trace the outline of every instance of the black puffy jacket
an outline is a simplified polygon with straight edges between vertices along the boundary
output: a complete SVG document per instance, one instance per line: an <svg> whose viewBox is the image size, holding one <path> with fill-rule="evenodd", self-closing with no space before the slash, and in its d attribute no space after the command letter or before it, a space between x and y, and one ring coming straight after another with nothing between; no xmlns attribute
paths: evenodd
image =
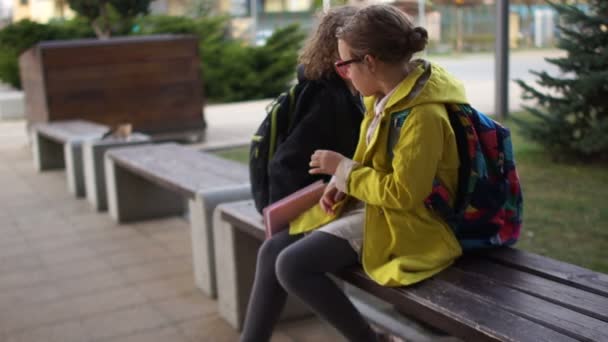
<svg viewBox="0 0 608 342"><path fill-rule="evenodd" d="M360 96L352 94L344 81L337 75L322 80L305 80L301 67L298 71L298 82L308 82L306 89L297 99L295 106L292 126L286 140L279 144L269 166L269 192L270 204L319 179L329 180L329 176L312 175L308 174L310 157L315 150L322 149L336 151L352 159L358 141L360 126L364 112L364 108Z"/></svg>

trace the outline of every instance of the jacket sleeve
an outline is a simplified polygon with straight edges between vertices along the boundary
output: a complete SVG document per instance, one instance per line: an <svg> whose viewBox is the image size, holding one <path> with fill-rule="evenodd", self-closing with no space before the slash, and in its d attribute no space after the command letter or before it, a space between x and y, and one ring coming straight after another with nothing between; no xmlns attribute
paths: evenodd
<svg viewBox="0 0 608 342"><path fill-rule="evenodd" d="M399 138L393 149L392 172L385 172L361 165L356 165L348 176L347 193L369 204L392 209L402 209L409 210L418 205L430 194L438 165L443 153L444 139L444 129L441 116L436 112L440 110L437 106L429 105L415 107L405 121L400 131ZM377 153L386 153L385 150Z"/></svg>
<svg viewBox="0 0 608 342"><path fill-rule="evenodd" d="M336 125L335 118L335 107L334 102L328 92L323 92L310 99L312 103L307 106L303 113L296 113L297 117L301 118L296 124L286 140L279 145L269 166L270 202L272 203L319 179L329 180L329 176L313 176L308 173L310 158L313 152L318 149L332 149L335 144Z"/></svg>

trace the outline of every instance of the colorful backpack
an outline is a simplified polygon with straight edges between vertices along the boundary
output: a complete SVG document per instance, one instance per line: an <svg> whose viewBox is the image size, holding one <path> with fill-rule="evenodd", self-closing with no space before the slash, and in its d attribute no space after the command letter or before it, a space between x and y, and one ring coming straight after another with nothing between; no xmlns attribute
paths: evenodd
<svg viewBox="0 0 608 342"><path fill-rule="evenodd" d="M460 161L458 187L453 208L449 204L449 195L447 189L436 179L432 191L425 201L426 206L435 211L446 220L454 232L464 250L511 245L518 240L522 223L523 199L518 176L515 166L513 151L509 130L467 104L450 104L446 106L451 125L455 133Z"/></svg>

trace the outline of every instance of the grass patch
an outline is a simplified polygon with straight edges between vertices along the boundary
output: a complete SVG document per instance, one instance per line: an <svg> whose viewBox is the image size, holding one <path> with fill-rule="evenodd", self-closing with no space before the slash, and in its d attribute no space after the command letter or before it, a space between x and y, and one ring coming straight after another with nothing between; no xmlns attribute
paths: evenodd
<svg viewBox="0 0 608 342"><path fill-rule="evenodd" d="M220 157L227 159L233 160L247 165L249 158L249 149L248 145L243 147L238 147L222 150L214 151L213 153Z"/></svg>
<svg viewBox="0 0 608 342"><path fill-rule="evenodd" d="M521 238L516 247L601 272L608 273L608 167L601 165L563 164L552 161L549 155L544 152L541 146L524 138L520 135L516 125L508 120L504 124L511 128L517 166L523 189L524 199L524 224ZM219 152L218 155L244 163L248 162L248 146ZM525 114L515 112L514 117L529 119Z"/></svg>
<svg viewBox="0 0 608 342"><path fill-rule="evenodd" d="M516 247L601 272L608 273L608 212L608 167L604 165L567 164L554 162L541 146L522 137L516 125L508 119L504 124L511 129L516 161L524 196L524 223L521 238ZM530 119L528 114L516 113L512 116L526 120Z"/></svg>

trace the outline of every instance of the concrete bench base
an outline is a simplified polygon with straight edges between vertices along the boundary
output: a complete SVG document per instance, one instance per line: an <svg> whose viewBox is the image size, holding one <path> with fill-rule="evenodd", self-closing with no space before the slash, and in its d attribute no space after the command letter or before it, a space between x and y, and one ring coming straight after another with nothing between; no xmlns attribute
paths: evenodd
<svg viewBox="0 0 608 342"><path fill-rule="evenodd" d="M72 148L70 152L73 156L70 156L72 162L76 162L79 158L81 159L79 144L83 141L89 139L98 138L108 131L109 127L91 122L82 120L68 120L64 121L57 121L37 124L33 126L31 132L32 150L35 169L39 171L62 168L66 166L66 158L68 157L65 152L69 149L63 146L69 143L75 143L76 147Z"/></svg>
<svg viewBox="0 0 608 342"><path fill-rule="evenodd" d="M31 135L33 157L35 169L40 172L45 170L66 168L68 188L69 192L79 197L84 196L85 192L82 152L82 143L87 140L98 139L110 129L107 126L81 120L67 120L34 125Z"/></svg>
<svg viewBox="0 0 608 342"><path fill-rule="evenodd" d="M82 177L82 174L77 172L84 172L84 186L87 199L97 211L103 211L107 210L107 198L105 182L104 153L108 150L114 148L149 143L151 139L147 135L136 133L130 136L128 140L114 138L101 140L97 139L85 141L82 145L82 170L74 170L73 178ZM68 171L68 178L70 177Z"/></svg>
<svg viewBox="0 0 608 342"><path fill-rule="evenodd" d="M50 139L42 135L35 131L33 131L31 135L33 160L35 169L36 171L41 172L46 170L59 169L63 169L65 166L63 144Z"/></svg>
<svg viewBox="0 0 608 342"><path fill-rule="evenodd" d="M0 120L6 120L23 119L25 110L24 109L24 93L20 91L9 91L0 93Z"/></svg>
<svg viewBox="0 0 608 342"><path fill-rule="evenodd" d="M193 262L195 282L198 288L209 297L213 298L217 297L215 258L213 231L213 212L219 204L234 201L251 199L251 191L249 183L243 185L225 187L203 191L197 194L193 200L189 200L189 208L191 231L191 237L193 252Z"/></svg>
<svg viewBox="0 0 608 342"><path fill-rule="evenodd" d="M105 155L104 162L106 185L107 203L110 216L115 220L120 223L163 217L180 215L184 213L186 209L186 203L183 196L149 181L115 164L113 160Z"/></svg>
<svg viewBox="0 0 608 342"><path fill-rule="evenodd" d="M82 141L71 141L64 144L64 151L65 165L68 188L69 192L77 197L85 197L85 186L83 162L82 145Z"/></svg>

